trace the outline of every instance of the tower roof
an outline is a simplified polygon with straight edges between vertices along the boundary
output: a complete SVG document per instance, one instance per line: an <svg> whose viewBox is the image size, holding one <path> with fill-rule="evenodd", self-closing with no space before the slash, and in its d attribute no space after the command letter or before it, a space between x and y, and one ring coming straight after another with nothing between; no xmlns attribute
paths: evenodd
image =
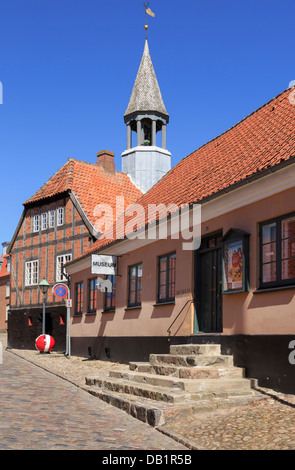
<svg viewBox="0 0 295 470"><path fill-rule="evenodd" d="M125 121L128 116L134 113L141 112L149 112L153 111L162 114L168 121L169 116L165 107L158 82L156 76L150 55L147 38L145 42L144 50L138 72L127 109L124 115Z"/></svg>

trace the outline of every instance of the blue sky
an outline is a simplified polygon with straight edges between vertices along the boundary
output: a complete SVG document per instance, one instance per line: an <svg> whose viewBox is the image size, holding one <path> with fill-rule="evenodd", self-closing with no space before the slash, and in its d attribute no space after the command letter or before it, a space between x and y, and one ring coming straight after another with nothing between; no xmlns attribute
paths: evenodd
<svg viewBox="0 0 295 470"><path fill-rule="evenodd" d="M123 120L144 48L145 34L144 26L145 20L143 0L8 0L1 0L0 7L0 80L3 86L3 102L0 106L0 145L1 167L0 201L1 207L0 243L11 239L22 212L22 203L33 194L71 157L95 163L97 151L107 149L115 152L116 169L121 170L121 154L126 148L126 128ZM150 7L156 16L148 18L148 37L150 52L163 97L170 119L167 129L167 148L172 154L173 165L209 140L223 132L288 87L290 81L295 80L295 66L293 45L295 9L295 0L150 0Z"/></svg>

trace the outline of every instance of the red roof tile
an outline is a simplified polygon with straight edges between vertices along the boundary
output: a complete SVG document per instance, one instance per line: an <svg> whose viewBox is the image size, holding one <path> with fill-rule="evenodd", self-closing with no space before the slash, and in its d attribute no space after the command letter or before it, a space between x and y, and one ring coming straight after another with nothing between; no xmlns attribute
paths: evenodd
<svg viewBox="0 0 295 470"><path fill-rule="evenodd" d="M34 195L24 203L25 206L35 203L39 203L49 198L69 191L73 192L78 201L90 222L94 224L96 220L94 213L95 206L102 203L115 207L116 200L116 196L124 196L126 206L136 201L142 194L140 190L136 188L127 175L120 172L110 173L106 172L103 168L95 164L84 162L74 159L69 159L67 163L60 168Z"/></svg>

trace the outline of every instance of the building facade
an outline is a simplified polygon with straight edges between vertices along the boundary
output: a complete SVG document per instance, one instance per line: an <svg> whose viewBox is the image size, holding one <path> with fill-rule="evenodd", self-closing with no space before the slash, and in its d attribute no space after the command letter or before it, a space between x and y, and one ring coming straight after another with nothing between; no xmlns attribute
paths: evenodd
<svg viewBox="0 0 295 470"><path fill-rule="evenodd" d="M35 340L42 331L42 312L43 296L38 285L44 278L50 285L47 293L45 331L54 337L57 349L61 350L65 349L66 331L66 308L65 299L58 299L53 292L53 287L58 283L69 284L64 268L65 263L80 255L91 246L97 235L95 227L95 208L98 203L107 202L114 205L116 195L122 195L129 204L139 197L141 193L136 189L127 176L115 171L114 153L107 151L97 153L97 164L92 164L71 159L38 191L24 204L24 211L8 250L11 262L11 275L10 306L8 320L8 346L16 348L35 348Z"/></svg>
<svg viewBox="0 0 295 470"><path fill-rule="evenodd" d="M292 343L295 333L295 205L295 158L295 108L288 99L290 91L286 90L229 130L182 160L147 193L139 201L146 214L150 204L161 204L167 207L172 203L180 209L183 203L192 211L195 205L201 206L201 221L199 233L190 226L192 235L198 234L197 249L184 250L182 233L177 237L168 230L167 238L148 238L149 225L142 222L144 236L114 240L100 239L82 256L67 264L75 299L72 311L71 338L73 351L86 356L90 350L95 357L117 361L146 361L151 353L168 352L170 344L188 342L219 342L225 354L233 354L236 365L245 368L248 377L256 378L260 385L294 394L294 365L292 359ZM97 290L94 298L91 291L96 276L91 267L92 254L115 256L118 261L117 277L110 279L113 286L112 292ZM78 297L83 284L83 296Z"/></svg>

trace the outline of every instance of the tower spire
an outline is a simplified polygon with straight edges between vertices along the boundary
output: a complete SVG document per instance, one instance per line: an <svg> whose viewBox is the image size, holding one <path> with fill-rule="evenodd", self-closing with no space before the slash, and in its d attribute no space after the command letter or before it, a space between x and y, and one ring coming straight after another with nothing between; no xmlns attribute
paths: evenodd
<svg viewBox="0 0 295 470"><path fill-rule="evenodd" d="M150 55L147 38L147 15L154 17L155 15L148 7L148 2L145 2L146 21L145 25L146 35L144 50L136 78L128 105L124 115L124 120L127 127L127 147L126 151L122 153L122 172L128 174L133 182L144 192L150 189L165 173L171 169L171 153L166 150L166 126L169 121L169 115L165 107L160 89ZM157 146L157 141L156 136L159 131L162 138L161 147ZM132 132L136 133L136 142L134 146L132 144Z"/></svg>

